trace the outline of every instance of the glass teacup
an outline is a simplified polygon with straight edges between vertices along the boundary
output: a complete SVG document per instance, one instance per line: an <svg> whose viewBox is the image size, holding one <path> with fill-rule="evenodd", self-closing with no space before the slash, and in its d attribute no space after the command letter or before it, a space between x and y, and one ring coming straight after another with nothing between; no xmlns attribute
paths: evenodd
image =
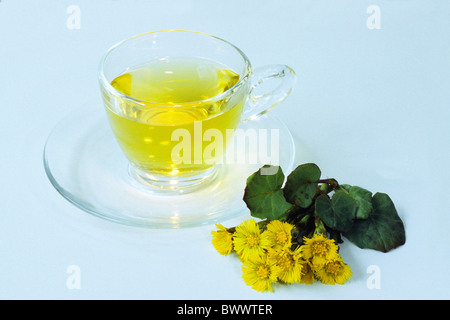
<svg viewBox="0 0 450 320"><path fill-rule="evenodd" d="M130 174L140 182L157 190L170 192L188 192L206 185L217 176L217 165L223 157L230 138L240 122L254 120L280 103L290 94L295 82L295 72L286 65L269 65L253 70L249 60L242 51L230 43L217 37L194 31L168 30L141 34L120 42L107 51L100 63L99 78L102 95L109 121L117 141L130 164ZM256 94L255 87L268 80L274 81L278 86L265 92Z"/></svg>

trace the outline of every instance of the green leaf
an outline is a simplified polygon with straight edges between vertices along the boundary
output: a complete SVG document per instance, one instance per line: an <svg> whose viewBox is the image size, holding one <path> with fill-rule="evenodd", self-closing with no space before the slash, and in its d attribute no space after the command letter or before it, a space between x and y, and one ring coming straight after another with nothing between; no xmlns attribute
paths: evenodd
<svg viewBox="0 0 450 320"><path fill-rule="evenodd" d="M300 165L288 176L284 189L284 195L289 203L295 204L303 208L308 207L312 202L315 195L317 191L317 182L320 178L321 172L318 166L312 163Z"/></svg>
<svg viewBox="0 0 450 320"><path fill-rule="evenodd" d="M367 219L372 210L372 193L369 191L363 188L357 186L353 186L348 189L349 194L357 201L358 207L356 213L356 218L359 219Z"/></svg>
<svg viewBox="0 0 450 320"><path fill-rule="evenodd" d="M356 201L344 191L339 190L336 191L331 200L327 195L322 195L317 198L315 204L315 212L329 228L343 232L351 229L355 218L355 214L357 206Z"/></svg>
<svg viewBox="0 0 450 320"><path fill-rule="evenodd" d="M350 230L344 234L344 236L361 248L369 248L384 252L387 252L395 248L404 244L406 240L404 225L397 212L393 202L387 194L381 193L376 193L372 198L372 204L373 210L366 220L356 220Z"/></svg>
<svg viewBox="0 0 450 320"><path fill-rule="evenodd" d="M251 216L264 219L276 220L288 210L290 209L292 205L286 201L283 192L281 188L284 182L285 177L280 167L275 174L263 174L263 169L267 169L269 166L265 166L247 178L247 183L244 194L244 200L250 210Z"/></svg>

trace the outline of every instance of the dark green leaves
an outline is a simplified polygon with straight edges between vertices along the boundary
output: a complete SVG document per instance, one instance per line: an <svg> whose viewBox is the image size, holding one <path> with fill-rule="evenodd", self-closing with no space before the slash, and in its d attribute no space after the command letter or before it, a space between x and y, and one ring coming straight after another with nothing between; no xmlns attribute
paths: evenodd
<svg viewBox="0 0 450 320"><path fill-rule="evenodd" d="M361 187L344 184L340 185L335 179L320 179L321 172L318 166L310 162L299 166L289 175L283 188L285 177L280 167L264 166L248 178L244 198L252 216L262 219L275 220L283 220L295 225L297 238L301 241L302 237L315 232L328 233L330 237L341 241L341 234L361 248L369 248L386 252L405 243L405 232L403 224L390 197L383 193L376 193L373 197L371 192Z"/></svg>
<svg viewBox="0 0 450 320"><path fill-rule="evenodd" d="M276 174L267 175L262 169L269 167L265 166L250 176L247 180L247 184L244 195L244 200L251 212L251 215L258 218L265 219L276 220L289 209L292 205L286 201L281 188L284 182L285 177L280 167L276 172Z"/></svg>
<svg viewBox="0 0 450 320"><path fill-rule="evenodd" d="M294 205L305 207L310 206L317 191L317 181L320 177L320 169L314 164L305 164L297 167L289 176L286 182L286 186L282 189L285 177L280 167L276 170L272 170L269 166L265 166L250 176L247 180L247 184L244 195L244 200L251 212L251 215L263 219L277 219L289 210Z"/></svg>
<svg viewBox="0 0 450 320"><path fill-rule="evenodd" d="M337 231L344 232L350 230L353 225L353 223L357 206L356 201L344 191L337 191L333 196L331 200L327 195L322 195L318 197L315 203L315 207L316 215L330 228Z"/></svg>
<svg viewBox="0 0 450 320"><path fill-rule="evenodd" d="M284 189L284 194L286 198L289 202L297 205L303 208L308 207L312 202L317 189L317 182L320 178L321 172L317 165L313 164L306 164L298 166L288 177Z"/></svg>
<svg viewBox="0 0 450 320"><path fill-rule="evenodd" d="M392 201L388 195L383 193L376 193L372 198L372 205L373 209L367 219L363 220L356 220L351 230L350 230L344 234L347 238L361 248L369 248L385 252L404 244L406 240L404 226L402 221L398 215L395 207Z"/></svg>
<svg viewBox="0 0 450 320"><path fill-rule="evenodd" d="M357 202L358 208L356 214L356 219L366 219L369 215L372 210L372 193L369 191L360 187L356 186L342 185L343 188L348 191L349 195L354 198Z"/></svg>

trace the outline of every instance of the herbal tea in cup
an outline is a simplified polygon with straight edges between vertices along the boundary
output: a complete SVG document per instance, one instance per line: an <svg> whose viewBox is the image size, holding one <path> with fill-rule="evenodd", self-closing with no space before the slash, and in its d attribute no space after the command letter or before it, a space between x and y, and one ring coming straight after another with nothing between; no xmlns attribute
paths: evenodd
<svg viewBox="0 0 450 320"><path fill-rule="evenodd" d="M243 111L247 120L263 113L286 98L292 88L295 75L289 67L280 65L260 68L258 79L252 79L253 70L248 59L238 48L219 38L197 32L168 30L148 33L133 37L114 46L107 52L100 65L100 83L103 99L110 124L119 145L129 161L132 175L143 183L160 190L182 192L192 191L214 178L218 162L224 155L228 139L211 147L213 141L218 135L228 138L243 119ZM282 86L266 94L264 99L254 99L249 104L249 95L252 87L271 77L282 78Z"/></svg>
<svg viewBox="0 0 450 320"><path fill-rule="evenodd" d="M245 96L243 91L233 99L227 99L209 100L232 88L239 80L239 75L225 66L205 59L169 59L156 60L130 70L114 79L110 84L118 91L142 102L138 104L125 100L119 102L119 114L108 106L107 111L113 130L123 151L136 168L144 172L148 171L155 174L175 176L182 176L201 173L208 170L213 166L214 160L220 158L223 150L215 150L217 154L208 154L203 151L208 143L201 143L201 158L194 158L194 122L201 121L202 134L209 129L219 129L225 137L225 129L235 129L239 123L244 103ZM189 148L182 148L185 153L191 151L189 156L184 155L183 163L176 164L172 152L180 142L173 139L173 133L178 129L186 129L190 134L191 139Z"/></svg>

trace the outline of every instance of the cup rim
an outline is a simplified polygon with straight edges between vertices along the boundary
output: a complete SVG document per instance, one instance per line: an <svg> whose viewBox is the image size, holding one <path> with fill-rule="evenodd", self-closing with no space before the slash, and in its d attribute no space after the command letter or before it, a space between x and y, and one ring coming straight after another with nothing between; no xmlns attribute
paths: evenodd
<svg viewBox="0 0 450 320"><path fill-rule="evenodd" d="M157 106L166 105L166 103L152 101L134 98L121 92L112 86L110 82L106 78L104 71L104 65L108 57L114 50L127 42L139 37L145 36L150 34L174 32L181 32L197 34L213 38L222 42L236 50L240 54L246 64L244 77L243 75L236 84L225 91L215 96L205 99L186 102L182 102L169 106L172 107L184 107L188 106L192 107L192 105L199 104L221 100L232 93L238 88L242 86L249 78L252 71L251 63L243 51L228 41L216 36L197 31L174 29L168 29L166 30L151 31L135 35L120 41L113 45L105 52L100 61L98 69L98 79L103 87L107 89L107 91L112 93L122 99L129 100L129 101L143 105L148 105L148 104Z"/></svg>

